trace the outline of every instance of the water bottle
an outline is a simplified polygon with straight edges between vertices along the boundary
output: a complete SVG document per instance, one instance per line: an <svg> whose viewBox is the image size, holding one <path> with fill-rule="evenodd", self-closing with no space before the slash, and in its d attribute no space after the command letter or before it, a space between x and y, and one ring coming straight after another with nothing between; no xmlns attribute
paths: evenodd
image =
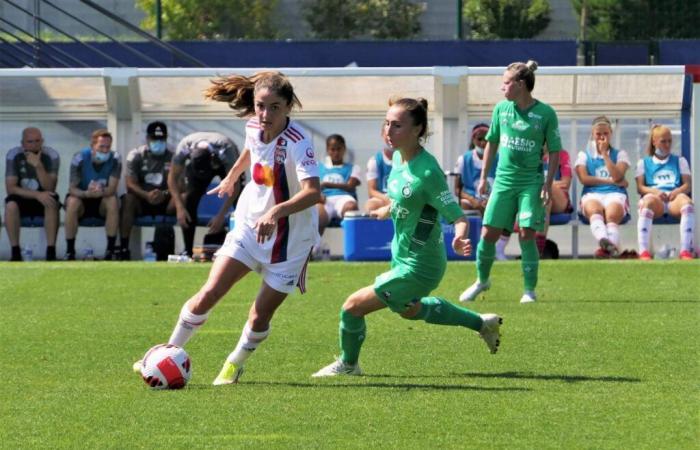
<svg viewBox="0 0 700 450"><path fill-rule="evenodd" d="M670 247L665 244L658 249L655 255L656 259L665 259L669 258L669 255L671 251Z"/></svg>
<svg viewBox="0 0 700 450"><path fill-rule="evenodd" d="M143 256L144 263L145 262L155 262L156 260L156 255L154 251L151 243L149 242L150 243L146 243L145 250Z"/></svg>
<svg viewBox="0 0 700 450"><path fill-rule="evenodd" d="M25 261L33 261L33 251L29 245L25 246L22 253L23 259Z"/></svg>
<svg viewBox="0 0 700 450"><path fill-rule="evenodd" d="M94 261L95 259L93 247L89 246L85 248L84 253L83 260L88 261Z"/></svg>
<svg viewBox="0 0 700 450"><path fill-rule="evenodd" d="M321 245L321 257L322 261L328 261L331 259L330 254L330 249L328 245L329 244L323 243Z"/></svg>

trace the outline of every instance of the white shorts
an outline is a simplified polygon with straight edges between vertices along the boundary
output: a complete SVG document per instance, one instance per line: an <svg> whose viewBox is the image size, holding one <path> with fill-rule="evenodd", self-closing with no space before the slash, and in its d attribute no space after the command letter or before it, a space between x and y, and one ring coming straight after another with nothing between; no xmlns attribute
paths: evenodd
<svg viewBox="0 0 700 450"><path fill-rule="evenodd" d="M264 282L276 291L289 294L298 286L301 293L306 292L305 282L307 265L311 254L311 246L308 253L299 255L292 255L286 261L275 263L264 262L247 249L254 249L260 246L251 234L245 233L241 236L234 235L234 231L230 231L226 236L224 244L216 253L216 257L225 256L236 260L244 264L252 270L262 275Z"/></svg>
<svg viewBox="0 0 700 450"><path fill-rule="evenodd" d="M667 201L662 201L663 207L663 213L668 215L669 211L669 202ZM641 211L643 204L643 198L647 196L648 195L654 195L652 194L645 194L644 197L640 198L638 202L638 210Z"/></svg>
<svg viewBox="0 0 700 450"><path fill-rule="evenodd" d="M617 203L622 206L625 214L629 213L629 203L628 198L625 194L617 192L607 193L601 193L591 192L582 196L580 202L581 210L583 210L583 206L587 201L591 200L595 200L602 204L604 208L613 203Z"/></svg>
<svg viewBox="0 0 700 450"><path fill-rule="evenodd" d="M355 198L350 195L336 195L332 196L327 196L324 205L324 207L329 219L341 219L342 210L345 205L350 202L356 202Z"/></svg>

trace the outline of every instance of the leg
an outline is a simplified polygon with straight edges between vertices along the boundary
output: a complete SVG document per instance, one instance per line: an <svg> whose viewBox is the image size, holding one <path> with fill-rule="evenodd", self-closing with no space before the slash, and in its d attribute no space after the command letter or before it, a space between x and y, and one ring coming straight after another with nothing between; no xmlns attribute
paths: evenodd
<svg viewBox="0 0 700 450"><path fill-rule="evenodd" d="M47 245L48 246L55 247L56 243L57 233L59 225L59 208L57 202L55 207L46 207L44 211L44 223Z"/></svg>
<svg viewBox="0 0 700 450"><path fill-rule="evenodd" d="M130 236L136 216L139 214L141 207L141 200L132 193L126 193L122 198L120 225L120 237L122 254L129 251L129 246Z"/></svg>
<svg viewBox="0 0 700 450"><path fill-rule="evenodd" d="M482 228L482 233L481 238L477 247L476 263L478 279L460 295L459 300L462 302L469 302L474 301L479 294L490 288L490 272L495 259L496 247L496 242L501 236L503 229L485 225Z"/></svg>
<svg viewBox="0 0 700 450"><path fill-rule="evenodd" d="M85 208L82 200L69 194L66 200L65 224L64 224L66 243L67 243L66 258L68 260L75 260L75 238L77 234L79 218L84 214Z"/></svg>
<svg viewBox="0 0 700 450"><path fill-rule="evenodd" d="M615 202L610 202L605 207L605 215L607 239L612 243L613 247L608 249L612 256L616 256L619 251L620 244L619 225L622 221L625 215L625 208L622 204Z"/></svg>
<svg viewBox="0 0 700 450"><path fill-rule="evenodd" d="M329 223L330 220L327 212L326 211L325 204L321 203L317 203L318 219L318 224L319 234L323 236L325 229Z"/></svg>
<svg viewBox="0 0 700 450"><path fill-rule="evenodd" d="M685 194L679 194L669 205L669 214L675 217L680 217L680 246L681 250L679 254L679 258L686 260L693 259L693 252L694 250L693 239L695 223L694 210L694 205L691 199Z"/></svg>
<svg viewBox="0 0 700 450"><path fill-rule="evenodd" d="M605 213L603 205L600 201L594 198L590 198L587 200L582 200L582 207L584 215L588 218L592 235L600 247L595 253L595 256L601 258L606 258L610 256L604 246L607 247L609 242L608 239L604 216Z"/></svg>
<svg viewBox="0 0 700 450"><path fill-rule="evenodd" d="M12 250L11 261L22 261L21 251L19 245L19 241L21 221L20 211L18 203L15 201L8 201L5 205L5 227Z"/></svg>
<svg viewBox="0 0 700 450"><path fill-rule="evenodd" d="M374 197L369 199L368 199L365 205L365 209L368 213L388 204L385 201L379 198Z"/></svg>
<svg viewBox="0 0 700 450"><path fill-rule="evenodd" d="M356 211L359 209L356 201L348 201L343 205L340 214L340 218L344 218L346 213L352 211Z"/></svg>
<svg viewBox="0 0 700 450"><path fill-rule="evenodd" d="M525 292L519 303L531 303L536 300L535 291L538 279L539 257L539 252L535 242L536 231L531 228L527 227L520 229L519 235L519 239L522 257L521 262L524 284L524 290Z"/></svg>
<svg viewBox="0 0 700 450"><path fill-rule="evenodd" d="M660 217L663 213L663 203L658 196L651 194L646 194L640 201L639 215L637 224L639 256L641 260L651 260L650 238L653 225L653 218Z"/></svg>
<svg viewBox="0 0 700 450"><path fill-rule="evenodd" d="M99 212L101 216L105 217L105 229L107 240L107 248L105 256L105 260L110 260L115 259L115 249L116 237L119 225L119 207L116 195L114 195L107 197L103 197L100 203Z"/></svg>
<svg viewBox="0 0 700 450"><path fill-rule="evenodd" d="M198 207L202 196L206 194L206 188L208 185L210 180L202 180L191 178L188 181L188 189L185 195L185 207L191 219L187 227L182 228L183 239L185 247L185 250L189 256L192 256L192 252L198 219Z"/></svg>
<svg viewBox="0 0 700 450"><path fill-rule="evenodd" d="M223 256L216 258L213 264L207 281L202 288L184 304L177 323L168 343L182 347L187 343L194 333L207 319L209 312L224 295L229 291L232 286L250 271L248 267L239 261L229 257Z"/></svg>

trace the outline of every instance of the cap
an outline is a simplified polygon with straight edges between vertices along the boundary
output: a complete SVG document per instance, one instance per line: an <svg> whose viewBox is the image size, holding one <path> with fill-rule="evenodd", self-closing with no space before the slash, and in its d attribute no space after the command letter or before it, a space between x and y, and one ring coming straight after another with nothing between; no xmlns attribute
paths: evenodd
<svg viewBox="0 0 700 450"><path fill-rule="evenodd" d="M147 127L147 137L151 139L167 139L167 127L164 122L156 121L150 123Z"/></svg>

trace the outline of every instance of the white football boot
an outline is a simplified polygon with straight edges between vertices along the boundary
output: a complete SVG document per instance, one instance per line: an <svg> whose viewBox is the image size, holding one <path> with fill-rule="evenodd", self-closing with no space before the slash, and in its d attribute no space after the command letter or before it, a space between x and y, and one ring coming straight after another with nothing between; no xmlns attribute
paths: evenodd
<svg viewBox="0 0 700 450"><path fill-rule="evenodd" d="M478 279L459 296L459 301L463 303L473 302L479 294L488 290L491 286L490 280L485 281L487 282L481 283Z"/></svg>
<svg viewBox="0 0 700 450"><path fill-rule="evenodd" d="M495 314L481 314L481 316L483 323L480 331L479 332L480 337L484 340L488 347L491 354L495 354L498 350L500 343L500 326L503 321L501 317Z"/></svg>
<svg viewBox="0 0 700 450"><path fill-rule="evenodd" d="M337 360L313 374L312 373L312 377L316 378L325 377L329 377L341 375L347 375L358 376L363 374L363 373L359 365L359 363L355 364L350 364L344 363L339 357Z"/></svg>

